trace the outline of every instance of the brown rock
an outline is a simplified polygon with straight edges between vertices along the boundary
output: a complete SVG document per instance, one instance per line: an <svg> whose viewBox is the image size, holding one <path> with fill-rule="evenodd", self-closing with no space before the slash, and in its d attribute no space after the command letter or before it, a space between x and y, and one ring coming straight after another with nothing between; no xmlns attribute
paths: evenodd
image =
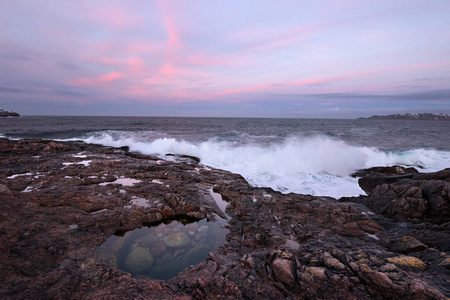
<svg viewBox="0 0 450 300"><path fill-rule="evenodd" d="M327 277L325 273L325 269L320 267L307 267L303 273L306 274L310 275L312 278L309 280L316 280L314 279L321 280L327 280Z"/></svg>
<svg viewBox="0 0 450 300"><path fill-rule="evenodd" d="M167 245L163 242L154 242L149 245L149 249L150 251L154 257L158 257L164 254L167 250Z"/></svg>
<svg viewBox="0 0 450 300"><path fill-rule="evenodd" d="M273 261L272 266L275 278L279 281L288 284L293 284L295 283L294 270L294 262L287 259L277 258Z"/></svg>
<svg viewBox="0 0 450 300"><path fill-rule="evenodd" d="M414 238L409 236L402 236L404 237L396 238L392 239L387 245L388 249L394 252L402 253L406 253L418 251L423 250L427 248L427 246L422 243Z"/></svg>
<svg viewBox="0 0 450 300"><path fill-rule="evenodd" d="M324 255L324 263L327 268L337 270L346 270L346 266L343 264L337 259L333 257L327 252L325 252Z"/></svg>
<svg viewBox="0 0 450 300"><path fill-rule="evenodd" d="M0 184L0 195L5 196L12 196L12 195L11 191L7 188L8 187L2 184Z"/></svg>

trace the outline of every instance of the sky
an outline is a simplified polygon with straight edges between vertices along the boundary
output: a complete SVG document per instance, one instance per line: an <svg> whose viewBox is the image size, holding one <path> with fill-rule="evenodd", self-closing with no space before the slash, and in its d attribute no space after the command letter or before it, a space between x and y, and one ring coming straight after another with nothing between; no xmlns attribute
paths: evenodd
<svg viewBox="0 0 450 300"><path fill-rule="evenodd" d="M16 111L23 115L193 116L206 117L354 118L380 114L431 112L450 114L450 0L375 0L296 1L236 0L213 1L209 0L135 0L82 0L72 1L50 0L0 0L0 108Z"/></svg>

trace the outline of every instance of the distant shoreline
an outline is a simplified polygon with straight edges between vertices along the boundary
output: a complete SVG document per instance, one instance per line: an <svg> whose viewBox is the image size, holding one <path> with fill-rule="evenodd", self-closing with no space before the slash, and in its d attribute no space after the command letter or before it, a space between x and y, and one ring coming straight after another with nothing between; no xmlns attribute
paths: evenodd
<svg viewBox="0 0 450 300"><path fill-rule="evenodd" d="M450 114L438 113L425 113L413 114L409 113L386 115L373 115L369 117L329 118L324 117L320 118L306 118L288 117L284 118L278 117L222 117L186 116L136 116L102 115L32 115L21 115L17 112L5 110L0 108L0 118L15 117L49 117L62 118L66 117L71 118L158 118L181 119L188 119L192 118L199 119L278 119L282 120L287 119L321 120L368 120L372 119L379 120L422 120L445 121L450 121Z"/></svg>
<svg viewBox="0 0 450 300"><path fill-rule="evenodd" d="M379 115L374 115L370 117L366 118L361 117L357 119L372 119L393 120L427 120L446 121L450 121L450 114L436 113L421 113L417 114L406 113L402 114L397 114L381 116Z"/></svg>

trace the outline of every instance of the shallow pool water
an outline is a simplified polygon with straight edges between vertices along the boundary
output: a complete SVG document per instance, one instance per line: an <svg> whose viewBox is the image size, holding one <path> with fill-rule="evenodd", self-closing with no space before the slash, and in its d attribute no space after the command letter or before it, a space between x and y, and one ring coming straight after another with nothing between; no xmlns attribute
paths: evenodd
<svg viewBox="0 0 450 300"><path fill-rule="evenodd" d="M209 252L213 251L225 243L228 230L223 226L227 224L224 220L209 222L205 219L198 221L189 223L185 220L176 221L172 221L168 223L162 223L156 226L139 228L132 231L127 232L122 236L115 235L108 238L93 254L97 257L103 259L111 266L129 272L134 277L142 277L166 280L175 276L188 266L196 264L204 260Z"/></svg>

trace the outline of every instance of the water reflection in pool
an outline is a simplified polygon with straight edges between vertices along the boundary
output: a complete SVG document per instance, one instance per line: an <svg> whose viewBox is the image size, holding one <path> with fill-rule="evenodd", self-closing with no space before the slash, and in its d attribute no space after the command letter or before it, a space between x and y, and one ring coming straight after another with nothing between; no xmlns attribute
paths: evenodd
<svg viewBox="0 0 450 300"><path fill-rule="evenodd" d="M111 266L131 273L135 277L145 277L166 280L175 276L185 268L204 260L208 253L223 245L228 231L224 226L226 224L224 220L213 222L208 222L204 219L196 222L188 223L184 220L178 221L172 221L166 224L162 223L157 226L140 228L126 233L122 236L111 236L93 253L97 257L103 259Z"/></svg>

